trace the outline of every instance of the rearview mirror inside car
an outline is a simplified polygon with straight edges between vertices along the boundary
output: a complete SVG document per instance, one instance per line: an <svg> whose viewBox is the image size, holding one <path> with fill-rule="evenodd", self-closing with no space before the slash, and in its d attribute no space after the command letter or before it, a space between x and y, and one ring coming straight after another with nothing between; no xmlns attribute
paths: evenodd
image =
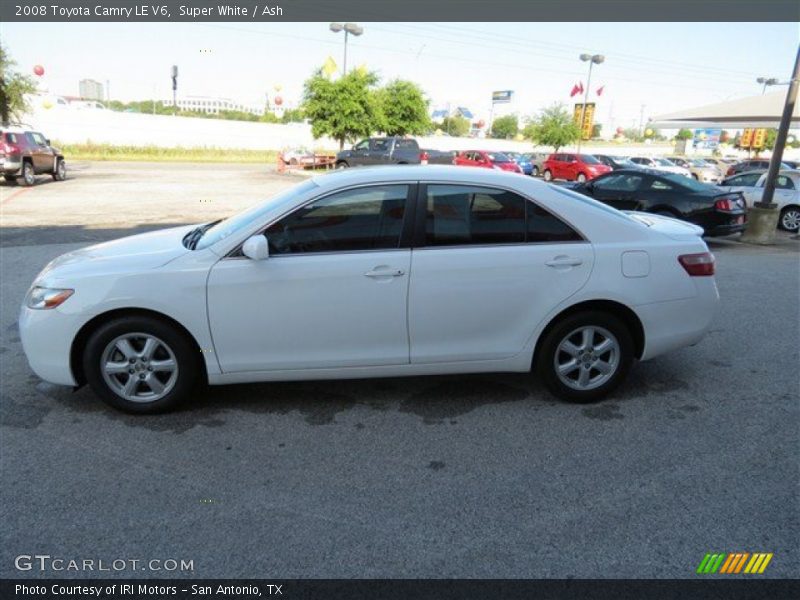
<svg viewBox="0 0 800 600"><path fill-rule="evenodd" d="M269 248L267 239L265 235L260 234L252 236L246 240L242 247L243 254L250 259L259 261L267 259L269 256Z"/></svg>

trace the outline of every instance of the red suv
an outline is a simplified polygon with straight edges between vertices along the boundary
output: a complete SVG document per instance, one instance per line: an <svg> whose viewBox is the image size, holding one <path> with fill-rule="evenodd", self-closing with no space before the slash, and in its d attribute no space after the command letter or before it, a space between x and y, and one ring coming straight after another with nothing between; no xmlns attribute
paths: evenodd
<svg viewBox="0 0 800 600"><path fill-rule="evenodd" d="M33 185L38 174L49 174L57 181L63 181L66 177L66 164L63 156L60 151L50 145L50 141L38 132L18 127L2 127L0 131L0 172L6 181L13 182L20 176L24 185Z"/></svg>
<svg viewBox="0 0 800 600"><path fill-rule="evenodd" d="M464 151L458 153L454 159L453 164L460 166L466 166L488 168L492 168L522 174L523 172L519 165L512 159L503 153L484 151Z"/></svg>
<svg viewBox="0 0 800 600"><path fill-rule="evenodd" d="M565 179L569 181L575 181L584 182L611 171L612 167L603 164L592 155L568 153L558 153L550 155L543 165L543 175L546 182L555 179Z"/></svg>

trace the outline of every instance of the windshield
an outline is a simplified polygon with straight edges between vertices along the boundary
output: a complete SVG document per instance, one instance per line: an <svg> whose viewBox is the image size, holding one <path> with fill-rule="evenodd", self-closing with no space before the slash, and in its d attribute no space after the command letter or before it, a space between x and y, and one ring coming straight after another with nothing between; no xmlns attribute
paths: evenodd
<svg viewBox="0 0 800 600"><path fill-rule="evenodd" d="M491 162L502 163L511 162L508 156L502 153L487 153L487 156Z"/></svg>
<svg viewBox="0 0 800 600"><path fill-rule="evenodd" d="M317 187L313 180L307 180L290 188L263 202L257 204L246 210L219 222L207 230L197 242L195 248L204 249L228 237L254 221L261 218L278 205L300 196Z"/></svg>
<svg viewBox="0 0 800 600"><path fill-rule="evenodd" d="M595 156L585 154L581 154L577 156L581 162L585 164L603 164L598 160L594 157Z"/></svg>
<svg viewBox="0 0 800 600"><path fill-rule="evenodd" d="M696 167L705 168L713 165L707 161L702 159L694 159L690 161L691 165Z"/></svg>
<svg viewBox="0 0 800 600"><path fill-rule="evenodd" d="M677 166L675 164L668 160L663 158L653 158L654 162L660 166L671 167Z"/></svg>

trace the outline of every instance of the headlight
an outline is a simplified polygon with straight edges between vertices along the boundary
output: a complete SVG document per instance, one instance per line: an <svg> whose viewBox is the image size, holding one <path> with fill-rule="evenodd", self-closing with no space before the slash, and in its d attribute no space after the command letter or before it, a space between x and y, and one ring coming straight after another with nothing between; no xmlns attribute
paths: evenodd
<svg viewBox="0 0 800 600"><path fill-rule="evenodd" d="M57 307L67 300L74 293L74 289L64 289L48 288L36 286L31 289L26 299L26 307L33 309L52 309Z"/></svg>

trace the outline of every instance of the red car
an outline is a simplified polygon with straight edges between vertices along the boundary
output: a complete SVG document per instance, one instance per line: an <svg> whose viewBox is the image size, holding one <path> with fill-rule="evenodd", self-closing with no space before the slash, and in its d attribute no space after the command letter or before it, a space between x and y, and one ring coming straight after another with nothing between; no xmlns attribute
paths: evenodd
<svg viewBox="0 0 800 600"><path fill-rule="evenodd" d="M543 175L545 180L562 179L583 182L612 171L612 167L603 164L592 155L568 153L557 153L550 155L543 165Z"/></svg>
<svg viewBox="0 0 800 600"><path fill-rule="evenodd" d="M488 168L492 168L522 174L523 172L519 165L511 158L502 153L485 151L463 151L458 153L454 159L453 164L460 166L466 166Z"/></svg>

